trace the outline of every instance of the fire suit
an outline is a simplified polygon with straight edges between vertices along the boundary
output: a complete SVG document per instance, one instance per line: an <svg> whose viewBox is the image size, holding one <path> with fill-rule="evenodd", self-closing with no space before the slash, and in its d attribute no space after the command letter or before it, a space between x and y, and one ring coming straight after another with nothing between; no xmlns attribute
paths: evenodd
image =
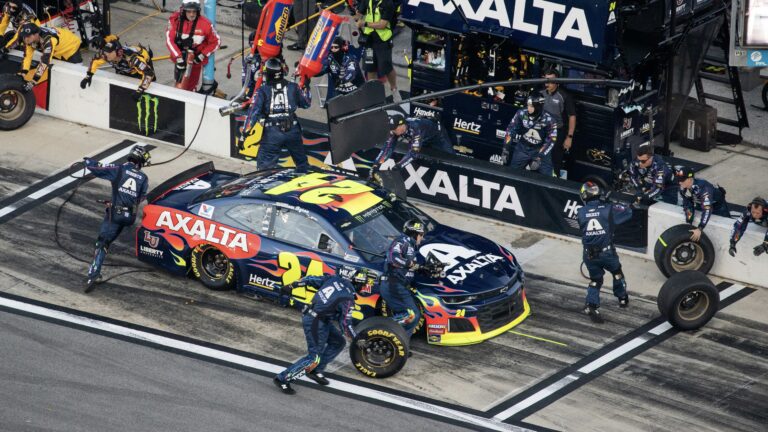
<svg viewBox="0 0 768 432"><path fill-rule="evenodd" d="M554 145L557 141L557 129L554 121L550 114L543 112L535 119L525 108L517 111L507 128L504 142L503 155L509 155L512 140L516 143L510 166L516 169L523 169L530 163L537 159L540 161L539 166L536 171L547 176L554 176L551 153Z"/></svg>
<svg viewBox="0 0 768 432"><path fill-rule="evenodd" d="M124 228L134 224L140 201L146 196L148 187L148 179L146 175L138 166L131 162L126 162L120 165L100 165L96 160L86 159L86 166L94 176L111 181L112 186L111 203L107 208L96 243L96 249L94 259L88 273L88 278L93 279L100 275L101 267L110 244L117 238Z"/></svg>
<svg viewBox="0 0 768 432"><path fill-rule="evenodd" d="M692 187L688 189L681 188L679 192L683 199L683 206L687 224L693 224L695 213L695 204L697 203L701 206L702 214L698 228L703 230L709 221L711 214L714 214L725 217L730 217L728 206L725 200L724 190L721 188L715 188L712 184L705 180L701 179L695 179Z"/></svg>
<svg viewBox="0 0 768 432"><path fill-rule="evenodd" d="M312 372L321 373L329 363L333 361L344 348L346 344L342 331L352 338L356 335L352 322L351 315L354 310L355 288L347 281L338 276L305 277L291 286L302 288L309 286L317 289L310 305L304 305L302 323L309 353L278 374L278 379L283 382L288 382L301 378L304 374ZM339 328L335 327L334 322L338 323Z"/></svg>
<svg viewBox="0 0 768 432"><path fill-rule="evenodd" d="M409 235L402 234L391 243L386 256L385 271L381 279L380 294L392 312L392 317L403 326L408 334L412 334L418 325L421 318L420 310L409 287L414 275L414 268L418 267L415 242Z"/></svg>
<svg viewBox="0 0 768 432"><path fill-rule="evenodd" d="M359 59L348 51L338 58L331 53L325 60L323 67L319 75L328 73L329 82L326 100L330 100L335 96L341 94L348 94L356 90L362 86L365 80L359 63Z"/></svg>
<svg viewBox="0 0 768 432"><path fill-rule="evenodd" d="M39 26L41 25L34 11L29 5L23 4L20 10L14 15L10 12L8 3L3 7L2 14L2 18L0 21L0 50L12 48L18 39L18 32L22 25L26 23L31 22ZM12 28L9 30L9 23Z"/></svg>
<svg viewBox="0 0 768 432"><path fill-rule="evenodd" d="M41 59L35 72L31 80L36 83L43 78L45 73L50 66L52 58L66 61L72 63L82 63L82 58L79 52L81 39L66 28L54 28L40 27L40 40L25 47L25 54L22 63L22 68L21 72L25 74L30 70L35 50L39 50L42 54Z"/></svg>
<svg viewBox="0 0 768 432"><path fill-rule="evenodd" d="M195 59L193 64L187 64L186 67L191 68L188 78L183 81L183 89L191 91L195 90L199 81L202 68L208 63L208 57L217 50L221 43L220 37L211 23L207 18L198 13L197 18L192 21L186 19L183 11L177 11L170 16L166 33L166 43L170 56L170 60L177 64L177 59L187 60L187 50L191 50ZM182 82L179 76L176 82Z"/></svg>
<svg viewBox="0 0 768 432"><path fill-rule="evenodd" d="M303 143L302 131L294 112L299 108L309 108L311 104L311 94L308 86L301 90L297 84L281 79L278 83L261 85L256 92L255 102L250 107L243 131L246 135L256 121L263 122L264 127L257 158L257 168L260 170L273 168L278 165L282 147L286 146L294 162L297 171L304 172L308 171L309 165Z"/></svg>
<svg viewBox="0 0 768 432"><path fill-rule="evenodd" d="M93 58L88 69L87 75L89 78L94 75L98 68L107 63L109 63L115 69L116 73L140 79L139 91L145 91L156 78L152 65L151 53L141 45L137 46L132 46L122 45L123 53L116 62L109 62L103 58L98 56Z"/></svg>
<svg viewBox="0 0 768 432"><path fill-rule="evenodd" d="M374 166L379 166L391 156L396 146L398 139L402 138L410 143L409 150L400 160L396 165L399 168L403 168L411 163L417 157L423 147L431 147L450 154L454 154L454 150L446 135L442 133L437 123L429 119L421 118L406 118L407 130L401 137L390 132L389 138L375 160Z"/></svg>
<svg viewBox="0 0 768 432"><path fill-rule="evenodd" d="M634 160L630 163L628 171L631 182L636 189L642 194L642 199L650 201L651 200L662 201L671 204L677 204L678 186L674 176L674 173L670 165L666 163L662 157L658 155L654 155L650 166L646 168L642 167L639 161Z"/></svg>
<svg viewBox="0 0 768 432"><path fill-rule="evenodd" d="M734 223L730 238L731 247L736 245L746 231L749 222L762 227L768 228L768 207L763 206L763 213L761 218L756 219L752 216L749 204L746 209L735 223ZM768 231L767 229L764 238L764 243L768 241Z"/></svg>

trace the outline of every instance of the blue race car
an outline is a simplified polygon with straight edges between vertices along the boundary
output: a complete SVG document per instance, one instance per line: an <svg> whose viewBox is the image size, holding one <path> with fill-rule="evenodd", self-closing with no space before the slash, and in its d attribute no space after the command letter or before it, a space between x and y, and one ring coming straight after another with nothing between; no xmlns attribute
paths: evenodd
<svg viewBox="0 0 768 432"><path fill-rule="evenodd" d="M386 305L379 296L377 280L383 271L385 251L408 219L416 217L423 220L428 230L418 252L423 256L444 263L443 274L417 274L411 287L423 311L423 323L429 344L464 345L477 343L505 332L523 321L531 312L525 296L523 271L509 251L491 240L440 224L413 206L374 184L343 172L318 170L300 174L290 169L265 170L243 175L219 171L209 162L179 174L150 192L136 236L136 252L139 259L178 275L191 273L210 289L235 289L244 295L281 301L280 288L307 275L332 274L343 267L368 268L369 283L358 296L359 319L387 314ZM310 302L314 292L293 292L294 300Z"/></svg>

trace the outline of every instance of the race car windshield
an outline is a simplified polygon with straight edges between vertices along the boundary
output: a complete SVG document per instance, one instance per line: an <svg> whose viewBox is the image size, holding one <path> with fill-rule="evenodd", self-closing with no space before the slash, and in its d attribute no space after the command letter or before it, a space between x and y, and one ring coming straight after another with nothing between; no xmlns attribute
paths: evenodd
<svg viewBox="0 0 768 432"><path fill-rule="evenodd" d="M387 250L394 239L401 234L405 222L413 218L420 218L425 224L427 233L435 228L435 223L431 218L419 210L403 201L396 201L389 207L382 206L382 211L368 218L352 218L339 225L343 232L355 249L362 253L366 260L373 262L383 261Z"/></svg>

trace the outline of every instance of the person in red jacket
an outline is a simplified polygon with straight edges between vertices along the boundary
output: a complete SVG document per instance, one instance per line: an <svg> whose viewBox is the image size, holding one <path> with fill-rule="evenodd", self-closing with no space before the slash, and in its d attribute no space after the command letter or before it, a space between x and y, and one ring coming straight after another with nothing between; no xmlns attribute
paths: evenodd
<svg viewBox="0 0 768 432"><path fill-rule="evenodd" d="M219 35L208 19L200 14L201 9L200 0L183 0L181 9L170 16L166 37L166 44L170 53L170 59L176 63L175 75L176 87L191 91L195 90L199 81L202 67L207 64L209 56L217 50L221 43Z"/></svg>

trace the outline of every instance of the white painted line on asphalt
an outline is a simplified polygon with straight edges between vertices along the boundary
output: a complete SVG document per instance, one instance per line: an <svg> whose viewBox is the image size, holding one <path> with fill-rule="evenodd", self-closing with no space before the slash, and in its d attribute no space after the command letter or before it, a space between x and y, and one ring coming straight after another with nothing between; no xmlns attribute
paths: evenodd
<svg viewBox="0 0 768 432"><path fill-rule="evenodd" d="M577 370L579 374L571 374L553 383L498 414L493 417L500 421L507 420L516 414L554 394L559 390L604 366L612 361L649 342L673 328L669 323L665 321L650 330L646 333L631 340L612 350ZM745 288L743 285L735 284L720 292L720 301L724 300Z"/></svg>
<svg viewBox="0 0 768 432"><path fill-rule="evenodd" d="M201 356L243 366L276 375L283 370L282 366L176 339L101 321L66 312L51 309L6 298L0 296L0 306L85 327L127 338L150 343ZM451 420L475 425L492 430L501 431L530 432L530 430L495 420L413 399L350 383L333 380L329 387L355 398L364 397ZM314 383L304 376L303 381Z"/></svg>

